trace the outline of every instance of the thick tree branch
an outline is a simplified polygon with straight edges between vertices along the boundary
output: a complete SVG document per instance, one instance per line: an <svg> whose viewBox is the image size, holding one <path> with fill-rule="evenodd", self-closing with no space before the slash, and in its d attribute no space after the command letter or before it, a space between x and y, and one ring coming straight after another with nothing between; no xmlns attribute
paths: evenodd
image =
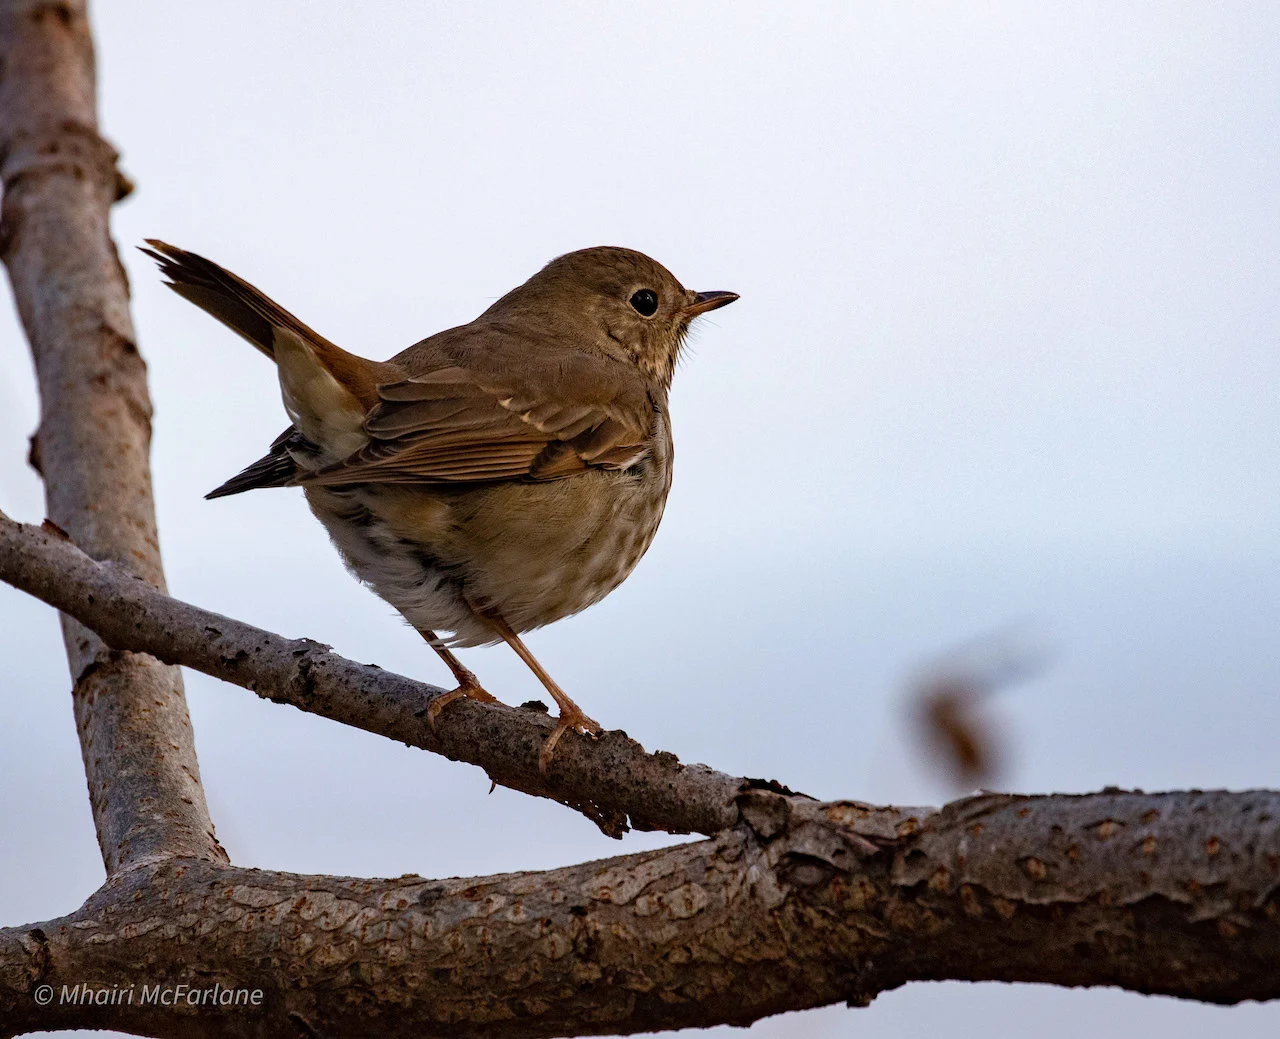
<svg viewBox="0 0 1280 1039"><path fill-rule="evenodd" d="M4 0L0 5L0 172L3 183L0 247L35 362L41 397L41 419L32 454L44 476L48 514L96 558L115 560L155 586L163 587L148 460L151 406L129 312L127 284L108 230L108 208L124 191L112 148L97 133L93 48L82 0ZM112 651L90 632L64 616L64 638L74 685L75 712L100 847L108 871L169 854L225 861L206 809L179 670L146 657Z"/></svg>
<svg viewBox="0 0 1280 1039"><path fill-rule="evenodd" d="M1279 996L1280 793L1268 792L976 797L929 814L811 801L755 789L740 798L744 823L713 840L544 872L433 882L414 876L379 881L306 876L170 861L115 877L75 914L36 926L0 932L0 1016L12 1034L27 1028L112 1027L152 1036L455 1036L524 1037L613 1033L749 1022L770 1014L842 1001L858 1005L909 980L965 979L1108 985L1222 1003ZM143 1005L143 986L185 986L263 991L259 1007ZM132 1002L93 1007L63 1000L79 984L133 993ZM37 1007L30 994L40 984L52 985L52 1004Z"/></svg>
<svg viewBox="0 0 1280 1039"><path fill-rule="evenodd" d="M744 781L698 765L684 766L670 753L649 754L621 731L608 732L601 739L565 735L545 775L538 770L538 752L553 724L544 713L460 699L439 715L434 732L425 719L426 706L443 690L367 665L352 662L307 639L292 640L170 598L117 566L96 563L58 532L15 523L0 514L0 579L34 595L91 628L116 650L146 653L168 663L185 665L251 690L263 697L481 767L495 783L566 804L593 819L607 835L620 836L628 827L714 834L738 822L734 799Z"/></svg>

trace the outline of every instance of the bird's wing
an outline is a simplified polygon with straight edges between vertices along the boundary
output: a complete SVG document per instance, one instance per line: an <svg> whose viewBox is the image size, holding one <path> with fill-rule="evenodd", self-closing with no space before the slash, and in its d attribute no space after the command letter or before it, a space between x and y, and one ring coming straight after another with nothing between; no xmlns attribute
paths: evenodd
<svg viewBox="0 0 1280 1039"><path fill-rule="evenodd" d="M272 444L267 454L239 473L205 495L207 500L236 494L253 489L295 486L300 475L307 471L296 461L296 455L313 456L319 454L319 448L304 437L294 426L290 425Z"/></svg>
<svg viewBox="0 0 1280 1039"><path fill-rule="evenodd" d="M356 483L439 484L562 479L595 469L626 469L646 455L655 420L655 407L638 375L607 359L576 351L536 351L519 356L518 373L491 341L482 361L450 363L377 388L379 402L367 415L364 426L370 443L339 464L326 467L303 479L303 483L334 485Z"/></svg>

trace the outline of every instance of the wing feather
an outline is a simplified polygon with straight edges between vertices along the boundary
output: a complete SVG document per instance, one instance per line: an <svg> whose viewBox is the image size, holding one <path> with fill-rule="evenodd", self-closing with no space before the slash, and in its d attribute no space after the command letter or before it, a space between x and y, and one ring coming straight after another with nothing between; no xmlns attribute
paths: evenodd
<svg viewBox="0 0 1280 1039"><path fill-rule="evenodd" d="M315 484L382 483L451 484L516 480L554 481L597 469L625 469L645 458L654 429L655 405L636 373L611 360L569 349L543 357L527 343L512 343L492 339L465 364L456 357L440 358L438 367L418 372L399 382L377 386L378 401L363 423L370 442L350 458L305 477L302 482ZM453 355L467 352L454 346Z"/></svg>

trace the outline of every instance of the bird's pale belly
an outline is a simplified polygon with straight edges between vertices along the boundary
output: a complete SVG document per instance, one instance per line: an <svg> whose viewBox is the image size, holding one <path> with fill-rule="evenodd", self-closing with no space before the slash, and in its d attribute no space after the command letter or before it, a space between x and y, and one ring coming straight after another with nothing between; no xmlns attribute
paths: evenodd
<svg viewBox="0 0 1280 1039"><path fill-rule="evenodd" d="M499 639L482 614L494 610L518 633L573 615L603 598L630 574L656 534L670 485L670 464L646 465L626 471L596 472L545 483L506 483L464 491L373 484L344 490L308 488L307 495L313 511L324 524L351 571L421 630L453 633L452 646L474 646L494 643Z"/></svg>

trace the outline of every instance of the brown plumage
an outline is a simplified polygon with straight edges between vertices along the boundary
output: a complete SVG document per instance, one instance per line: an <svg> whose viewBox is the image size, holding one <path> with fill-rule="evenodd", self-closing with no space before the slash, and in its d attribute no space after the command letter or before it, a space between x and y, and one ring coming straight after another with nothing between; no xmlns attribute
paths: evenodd
<svg viewBox="0 0 1280 1039"><path fill-rule="evenodd" d="M670 486L672 449L667 397L680 349L692 318L737 299L732 292L690 293L659 263L633 250L602 247L563 255L491 306L474 322L433 335L383 363L360 358L327 341L246 282L204 258L151 239L148 250L176 292L212 314L276 361L289 426L266 456L209 494L217 497L259 487L300 486L353 573L399 610L443 658L459 681L457 690L433 702L430 718L457 696L492 699L447 647L508 642L537 675L560 707L560 723L542 751L544 768L560 735L566 730L599 731L529 653L518 634L577 612L604 597L630 573L653 539Z"/></svg>

